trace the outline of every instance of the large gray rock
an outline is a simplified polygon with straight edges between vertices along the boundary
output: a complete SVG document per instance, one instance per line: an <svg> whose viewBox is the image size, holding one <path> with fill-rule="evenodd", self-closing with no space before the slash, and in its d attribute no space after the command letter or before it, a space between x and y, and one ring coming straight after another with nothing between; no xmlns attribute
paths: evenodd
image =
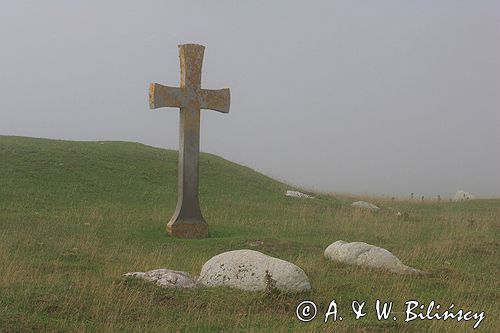
<svg viewBox="0 0 500 333"><path fill-rule="evenodd" d="M392 253L385 249L362 242L354 242L348 243L340 240L333 243L326 248L324 254L325 257L332 260L348 264L374 268L378 268L385 269L391 272L401 274L423 274L424 272L405 265L395 256Z"/></svg>
<svg viewBox="0 0 500 333"><path fill-rule="evenodd" d="M313 199L316 197L297 191L288 190L285 192L285 196L289 197L302 198Z"/></svg>
<svg viewBox="0 0 500 333"><path fill-rule="evenodd" d="M176 271L168 269L158 269L145 272L130 272L125 274L125 276L130 277L140 278L150 282L153 282L162 287L169 288L194 288L199 286L199 285L195 277L192 276L188 273L180 271Z"/></svg>
<svg viewBox="0 0 500 333"><path fill-rule="evenodd" d="M379 208L379 207L375 205L368 202L362 201L356 201L351 204L351 206L358 208L369 209L378 210Z"/></svg>
<svg viewBox="0 0 500 333"><path fill-rule="evenodd" d="M281 291L291 293L307 291L311 289L310 283L308 278L303 270L297 266L289 262L269 256L254 250L236 250L222 253L213 257L204 264L200 273L199 282L205 286L227 286L250 291L260 291L265 290L269 287L275 288Z"/></svg>
<svg viewBox="0 0 500 333"><path fill-rule="evenodd" d="M461 201L472 200L476 198L469 193L462 190L458 190L455 194L452 201L459 202Z"/></svg>

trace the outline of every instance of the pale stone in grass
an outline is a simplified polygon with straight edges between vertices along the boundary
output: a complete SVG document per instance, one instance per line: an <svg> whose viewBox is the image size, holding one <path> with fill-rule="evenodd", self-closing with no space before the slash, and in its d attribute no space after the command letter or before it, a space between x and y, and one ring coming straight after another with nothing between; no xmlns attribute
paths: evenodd
<svg viewBox="0 0 500 333"><path fill-rule="evenodd" d="M316 197L297 191L287 190L285 194L285 196L289 197L302 198L313 199Z"/></svg>
<svg viewBox="0 0 500 333"><path fill-rule="evenodd" d="M395 256L392 253L385 249L362 242L354 242L348 243L340 240L333 243L326 248L324 254L325 257L331 260L353 265L375 268L385 269L391 272L401 274L424 274L424 272L405 265Z"/></svg>
<svg viewBox="0 0 500 333"><path fill-rule="evenodd" d="M356 201L351 204L351 206L358 208L369 209L378 210L379 208L379 207L371 203L363 201Z"/></svg>
<svg viewBox="0 0 500 333"><path fill-rule="evenodd" d="M457 202L470 200L474 200L475 198L474 196L469 193L462 190L458 190L455 194L453 198L453 201Z"/></svg>
<svg viewBox="0 0 500 333"><path fill-rule="evenodd" d="M125 276L130 277L140 278L150 282L153 282L160 286L167 288L195 288L199 286L196 277L191 276L189 273L167 269L158 269L145 272L134 272L126 273Z"/></svg>
<svg viewBox="0 0 500 333"><path fill-rule="evenodd" d="M253 291L261 291L266 290L270 283L277 289L284 292L294 293L307 291L311 289L309 279L303 270L297 266L289 262L283 260L268 256L260 252L252 250L236 250L222 253L213 257L203 265L200 275L199 282L205 286L211 287L216 286L227 286L244 290Z"/></svg>
<svg viewBox="0 0 500 333"><path fill-rule="evenodd" d="M251 241L247 241L247 245L251 247L258 247L263 245L265 243L261 240L249 240Z"/></svg>

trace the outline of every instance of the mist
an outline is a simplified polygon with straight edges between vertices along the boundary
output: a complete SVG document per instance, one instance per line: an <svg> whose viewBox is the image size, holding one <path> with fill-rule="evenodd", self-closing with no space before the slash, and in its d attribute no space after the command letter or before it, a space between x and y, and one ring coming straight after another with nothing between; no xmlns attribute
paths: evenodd
<svg viewBox="0 0 500 333"><path fill-rule="evenodd" d="M173 86L179 85L178 44L196 43L206 45L201 86L208 89L231 88L231 106L229 115L202 109L201 124L201 149L255 169L277 179L313 190L336 192L364 193L404 197L410 194L449 197L461 188L479 197L500 197L500 1L390 1L374 2L342 1L142 1L7 1L2 3L0 13L0 135L17 135L71 140L124 140L172 149L178 149L179 110L172 108L148 110L148 89L150 81Z"/></svg>

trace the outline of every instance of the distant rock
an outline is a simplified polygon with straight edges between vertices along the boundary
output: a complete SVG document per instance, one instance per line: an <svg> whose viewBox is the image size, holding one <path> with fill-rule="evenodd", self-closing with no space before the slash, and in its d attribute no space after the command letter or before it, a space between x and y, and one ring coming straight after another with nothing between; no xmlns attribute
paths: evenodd
<svg viewBox="0 0 500 333"><path fill-rule="evenodd" d="M262 291L272 287L284 292L294 293L307 291L311 289L310 283L308 278L303 270L297 266L289 262L283 260L268 256L260 252L252 250L236 250L222 253L213 257L204 264L200 274L199 281L202 285L210 287L215 286L227 286L244 290L253 291Z"/></svg>
<svg viewBox="0 0 500 333"><path fill-rule="evenodd" d="M150 282L153 282L162 287L169 288L195 288L199 286L199 285L195 277L192 276L188 273L180 271L176 271L168 269L158 269L145 272L134 272L126 273L125 276L130 277L140 278Z"/></svg>
<svg viewBox="0 0 500 333"><path fill-rule="evenodd" d="M379 207L375 205L368 202L362 201L356 201L351 204L351 206L358 208L371 209L378 210L379 208Z"/></svg>
<svg viewBox="0 0 500 333"><path fill-rule="evenodd" d="M246 244L251 247L258 247L263 245L265 243L261 240L248 240Z"/></svg>
<svg viewBox="0 0 500 333"><path fill-rule="evenodd" d="M304 198L313 199L316 197L297 191L287 190L285 194L285 196L289 197Z"/></svg>
<svg viewBox="0 0 500 333"><path fill-rule="evenodd" d="M331 260L353 265L375 268L379 268L387 270L394 273L403 274L424 274L424 272L405 265L395 256L392 253L385 249L362 242L354 242L348 243L340 240L333 243L326 248L324 254L325 257Z"/></svg>
<svg viewBox="0 0 500 333"><path fill-rule="evenodd" d="M453 198L453 201L457 202L469 200L473 200L476 198L469 193L461 190L458 190L455 194Z"/></svg>

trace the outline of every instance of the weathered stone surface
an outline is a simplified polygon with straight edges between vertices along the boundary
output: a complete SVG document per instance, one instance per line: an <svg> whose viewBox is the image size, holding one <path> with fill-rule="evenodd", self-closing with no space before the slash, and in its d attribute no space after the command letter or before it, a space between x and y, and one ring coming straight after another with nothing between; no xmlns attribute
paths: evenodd
<svg viewBox="0 0 500 333"><path fill-rule="evenodd" d="M469 193L462 190L458 190L455 194L453 198L453 201L457 202L470 200L474 200L475 198L474 196Z"/></svg>
<svg viewBox="0 0 500 333"><path fill-rule="evenodd" d="M379 207L375 205L368 202L362 201L356 201L351 204L351 206L358 208L371 209L378 210L379 208Z"/></svg>
<svg viewBox="0 0 500 333"><path fill-rule="evenodd" d="M201 88L201 71L205 46L195 44L179 45L180 70L181 74L180 87L173 87L165 86L155 83L150 83L149 94L149 102L151 110L162 107L173 107L180 108L178 186L178 199L176 208L172 217L167 226L167 234L181 238L201 238L208 237L208 225L203 218L199 204L198 193L199 161L200 123L200 109L209 109L225 113L229 113L230 97L230 89L210 90Z"/></svg>
<svg viewBox="0 0 500 333"><path fill-rule="evenodd" d="M205 286L227 286L244 290L253 291L266 290L271 283L277 289L284 292L294 293L307 291L311 289L310 283L308 278L303 270L297 266L289 262L283 260L268 256L260 252L251 250L237 250L222 253L213 257L204 264L200 273L199 282Z"/></svg>
<svg viewBox="0 0 500 333"><path fill-rule="evenodd" d="M285 196L289 197L302 198L314 199L316 197L297 191L287 190L285 194Z"/></svg>
<svg viewBox="0 0 500 333"><path fill-rule="evenodd" d="M395 256L392 253L385 249L362 242L354 242L348 243L340 240L333 243L326 248L324 254L325 257L331 260L353 265L375 268L385 269L391 272L401 274L423 274L424 272L405 265Z"/></svg>
<svg viewBox="0 0 500 333"><path fill-rule="evenodd" d="M196 277L191 276L189 273L167 269L158 269L145 272L130 272L125 274L125 276L130 277L140 278L148 281L153 282L160 286L167 288L195 288L199 286Z"/></svg>

